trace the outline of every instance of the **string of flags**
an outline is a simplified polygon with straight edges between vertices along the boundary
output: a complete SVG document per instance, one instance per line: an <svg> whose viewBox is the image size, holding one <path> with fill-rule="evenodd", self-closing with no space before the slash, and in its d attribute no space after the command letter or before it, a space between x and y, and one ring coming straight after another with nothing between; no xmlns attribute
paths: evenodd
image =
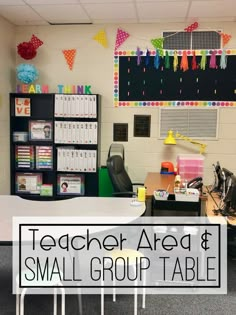
<svg viewBox="0 0 236 315"><path fill-rule="evenodd" d="M130 34L120 28L117 29L115 44L115 52L130 36ZM163 46L165 38L178 34L180 32L176 32L176 33L163 37L151 39L150 41L154 48L158 49L161 56L163 56ZM105 48L107 48L108 47L106 34L104 30L100 30L93 38L95 40ZM223 47L229 42L232 37L230 34L228 34L221 32L216 32L221 36L222 40L222 43ZM197 29L199 25L198 22L195 22L185 28L184 31L188 32L192 32Z"/></svg>
<svg viewBox="0 0 236 315"><path fill-rule="evenodd" d="M118 27L116 35L115 47L115 51L129 38L130 34ZM173 34L158 38L151 39L150 41L154 48L159 50L159 53L162 57L163 55L163 46L165 38L172 36L174 36L179 33L181 32L181 31ZM229 42L232 37L230 34L225 33L216 31L221 37L222 39L222 43L223 47ZM199 25L198 22L195 22L185 28L184 31L188 32L192 32L197 29Z"/></svg>
<svg viewBox="0 0 236 315"><path fill-rule="evenodd" d="M37 53L37 49L44 43L40 39L33 34L30 41L21 43L17 47L17 51L20 56L25 59L33 59ZM150 41L156 51L156 55L154 59L154 67L157 68L160 66L160 58L165 58L165 67L170 69L170 62L168 52L165 52L165 57L163 46L165 38L178 34L179 32L174 33L165 37L155 38L151 39ZM77 51L77 48L71 49L63 49L62 52L68 66L70 70L73 70L74 63ZM116 51L130 36L130 34L118 27L116 34L115 45L114 50ZM101 29L94 35L92 39L96 41L105 48L108 48L108 42L106 33L104 29ZM188 57L184 52L180 65L180 69L184 71L188 70L189 67L188 62ZM216 32L222 37L222 43L223 47L229 42L232 37L230 34L220 32ZM192 32L198 28L198 24L199 23L195 22L183 29L187 32ZM223 70L227 65L226 54L223 50L220 66ZM213 53L211 57L210 68L217 68L215 60L216 57L214 53ZM178 67L178 56L174 53L173 68L175 72ZM200 68L204 70L206 66L206 56L202 55L202 59L200 64ZM195 70L198 68L195 55L193 55L191 68ZM138 47L136 52L137 56L137 65L141 64L141 52ZM146 58L145 62L149 62ZM151 56L146 56L147 58Z"/></svg>

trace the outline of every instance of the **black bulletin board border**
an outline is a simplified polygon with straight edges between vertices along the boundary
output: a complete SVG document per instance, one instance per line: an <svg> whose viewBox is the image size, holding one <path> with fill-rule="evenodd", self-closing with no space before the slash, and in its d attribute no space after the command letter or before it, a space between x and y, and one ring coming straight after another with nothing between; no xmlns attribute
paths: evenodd
<svg viewBox="0 0 236 315"><path fill-rule="evenodd" d="M214 69L209 68L209 64L211 51L206 51L206 56L207 62L205 70L199 69L195 70L191 70L192 51L187 51L189 70L184 71L179 68L183 51L178 51L178 69L175 73L173 69L173 59L174 51L169 51L170 69L166 69L164 65L164 58L159 59L161 60L159 68L155 69L154 64L155 50L150 51L149 63L147 66L145 58L146 51L142 51L141 62L138 66L137 61L136 51L116 51L114 55L114 107L134 107L183 106L206 107L213 107L217 106L224 107L236 107L236 49L226 49L227 66L226 69L220 69L221 50L217 50L216 63L218 68ZM197 64L200 64L202 51L195 51Z"/></svg>

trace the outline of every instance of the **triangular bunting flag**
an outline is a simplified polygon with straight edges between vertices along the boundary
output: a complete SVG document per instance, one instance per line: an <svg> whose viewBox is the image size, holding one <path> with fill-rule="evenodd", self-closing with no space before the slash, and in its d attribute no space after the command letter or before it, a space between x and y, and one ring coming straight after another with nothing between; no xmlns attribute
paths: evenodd
<svg viewBox="0 0 236 315"><path fill-rule="evenodd" d="M109 47L108 46L107 42L107 38L106 34L104 30L100 30L93 38L95 40L105 48Z"/></svg>
<svg viewBox="0 0 236 315"><path fill-rule="evenodd" d="M220 33L221 36L223 41L223 47L229 42L232 36L228 34L224 33Z"/></svg>
<svg viewBox="0 0 236 315"><path fill-rule="evenodd" d="M116 38L115 50L117 50L120 45L124 43L124 42L130 35L126 32L118 28Z"/></svg>
<svg viewBox="0 0 236 315"><path fill-rule="evenodd" d="M62 51L66 60L70 70L72 70L74 62L74 60L76 53L76 49L73 49L69 50L64 50Z"/></svg>
<svg viewBox="0 0 236 315"><path fill-rule="evenodd" d="M154 47L154 48L159 49L161 49L162 51L163 47L164 38L157 38L155 39L151 39L151 42Z"/></svg>
<svg viewBox="0 0 236 315"><path fill-rule="evenodd" d="M198 28L198 22L196 22L192 24L185 28L184 30L188 32L191 32Z"/></svg>
<svg viewBox="0 0 236 315"><path fill-rule="evenodd" d="M35 49L36 49L42 45L43 43L43 41L42 41L33 34L30 41L33 45Z"/></svg>

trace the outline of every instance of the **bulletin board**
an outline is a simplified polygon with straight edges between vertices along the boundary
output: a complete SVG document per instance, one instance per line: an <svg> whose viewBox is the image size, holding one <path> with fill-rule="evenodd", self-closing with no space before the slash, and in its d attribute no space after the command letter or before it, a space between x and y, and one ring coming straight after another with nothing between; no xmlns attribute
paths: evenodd
<svg viewBox="0 0 236 315"><path fill-rule="evenodd" d="M166 70L164 58L160 58L160 65L157 70L154 66L155 51L150 51L149 62L150 63L146 64L144 51L141 59L141 63L137 66L137 57L135 51L118 51L114 56L114 105L117 106L214 106L236 106L236 50L227 50L227 66L224 70L220 68L221 51L219 51L216 57L217 68L213 69L209 68L210 50L207 54L206 70L199 69L195 70L191 70L191 52L188 52L189 69L185 71L179 69L175 72L173 69L173 52L169 51L170 68ZM200 64L201 58L201 54L197 52L196 55L197 64ZM180 65L182 52L178 52L178 65Z"/></svg>

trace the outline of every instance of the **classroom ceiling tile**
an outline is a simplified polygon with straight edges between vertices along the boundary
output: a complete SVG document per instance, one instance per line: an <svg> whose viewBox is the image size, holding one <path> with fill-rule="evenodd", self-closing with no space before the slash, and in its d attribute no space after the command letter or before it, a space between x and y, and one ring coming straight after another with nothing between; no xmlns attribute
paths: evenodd
<svg viewBox="0 0 236 315"><path fill-rule="evenodd" d="M83 8L84 7L88 15L89 15L92 20L95 19L101 19L105 20L107 19L111 20L113 18L117 19L118 18L122 19L126 19L130 18L135 19L137 15L136 14L135 7L133 3L126 3L125 6L121 3L104 3L100 4L96 3L98 4L84 4Z"/></svg>
<svg viewBox="0 0 236 315"><path fill-rule="evenodd" d="M0 6L3 5L25 5L25 2L21 0L0 0Z"/></svg>
<svg viewBox="0 0 236 315"><path fill-rule="evenodd" d="M16 25L40 25L40 23L49 24L60 24L67 23L76 24L91 23L95 24L102 23L153 23L186 22L194 20L200 21L236 21L236 0L0 0L0 15ZM23 8L19 12L19 7Z"/></svg>
<svg viewBox="0 0 236 315"><path fill-rule="evenodd" d="M81 6L79 4L77 5L33 5L32 8L41 16L50 23L90 23L91 21Z"/></svg>
<svg viewBox="0 0 236 315"><path fill-rule="evenodd" d="M185 23L186 21L185 17L180 17L176 18L178 17L172 18L163 18L157 17L159 18L152 18L154 19L146 18L140 18L139 21L141 23Z"/></svg>
<svg viewBox="0 0 236 315"><path fill-rule="evenodd" d="M127 24L138 23L137 19L126 18L126 20L124 17L124 19L117 17L118 18L104 19L106 20L99 19L95 19L93 20L93 24Z"/></svg>
<svg viewBox="0 0 236 315"><path fill-rule="evenodd" d="M36 13L26 6L19 5L17 6L1 6L0 8L0 12L3 17L11 22L16 25L32 25L32 21L38 21L37 25L39 25L40 20L45 25L45 21Z"/></svg>
<svg viewBox="0 0 236 315"><path fill-rule="evenodd" d="M220 17L235 16L235 10L234 12L235 6L235 0L233 1L228 1L224 2L217 0L219 1L204 1L206 2L200 1L193 1L189 11L189 17L198 17L196 16L203 17Z"/></svg>
<svg viewBox="0 0 236 315"><path fill-rule="evenodd" d="M175 18L182 17L186 17L188 8L188 3L187 1L183 1L179 2L177 1L173 1L175 2L162 2L148 3L150 2L144 3L137 3L138 14L140 19L149 19L168 18L172 17Z"/></svg>
<svg viewBox="0 0 236 315"><path fill-rule="evenodd" d="M104 3L102 4L107 3L131 3L136 1L134 0L79 0L80 3L85 4L94 4L101 3L99 4Z"/></svg>
<svg viewBox="0 0 236 315"><path fill-rule="evenodd" d="M79 0L25 0L25 4L26 3L30 5L56 5L65 4L63 5L69 4L67 5L72 4L79 4Z"/></svg>
<svg viewBox="0 0 236 315"><path fill-rule="evenodd" d="M158 3L163 2L167 3L168 2L173 2L178 1L181 2L179 1L183 2L183 1L187 2L192 0L133 0L138 3L138 2L141 3L139 2L144 3L148 3L146 2L151 3Z"/></svg>

